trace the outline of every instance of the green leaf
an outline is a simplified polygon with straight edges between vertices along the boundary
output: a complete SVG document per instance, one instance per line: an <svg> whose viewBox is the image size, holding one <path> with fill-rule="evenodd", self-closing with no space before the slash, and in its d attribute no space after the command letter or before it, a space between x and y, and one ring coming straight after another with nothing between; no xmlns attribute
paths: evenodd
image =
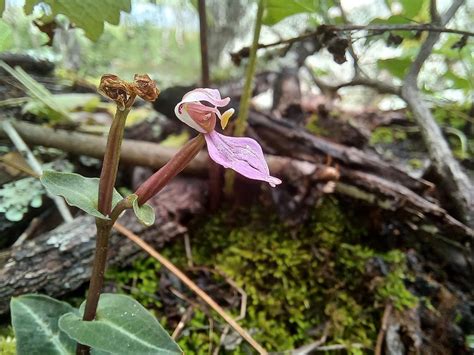
<svg viewBox="0 0 474 355"><path fill-rule="evenodd" d="M387 70L394 76L400 79L404 77L409 67L413 60L409 58L390 58L388 59L378 60L377 63L379 69L383 69Z"/></svg>
<svg viewBox="0 0 474 355"><path fill-rule="evenodd" d="M10 49L13 43L13 33L11 28L6 22L1 19L0 20L0 52L5 50ZM0 8L0 15L2 10Z"/></svg>
<svg viewBox="0 0 474 355"><path fill-rule="evenodd" d="M104 219L109 219L97 210L98 198L99 178L87 178L75 173L71 173L59 172L51 170L46 171L44 171L40 179L42 183L49 192L54 195L58 195L64 197L67 203L80 209L93 216ZM118 202L122 201L122 197L114 188L112 202L112 209Z"/></svg>
<svg viewBox="0 0 474 355"><path fill-rule="evenodd" d="M90 346L95 349L116 354L183 354L179 347L162 327L155 317L134 299L128 296L112 294L101 294L99 302L95 321L87 322L83 321L78 315L72 312L61 317L58 326L72 338L79 342ZM83 303L80 310L83 311L85 304Z"/></svg>
<svg viewBox="0 0 474 355"><path fill-rule="evenodd" d="M41 2L49 5L53 15L62 14L68 17L75 26L84 29L86 36L95 42L103 32L104 28L104 21L118 26L120 19L120 11L130 12L131 8L131 0L83 0L79 1L63 0L45 0L41 1L33 0L26 0L25 5L25 13L31 13L35 5Z"/></svg>
<svg viewBox="0 0 474 355"><path fill-rule="evenodd" d="M470 80L464 78L457 75L450 70L448 70L443 76L443 78L453 83L451 84L453 85L448 85L448 88L453 89L460 89L469 91L471 88L472 84Z"/></svg>
<svg viewBox="0 0 474 355"><path fill-rule="evenodd" d="M138 204L138 196L136 195L132 195L128 197L131 199L133 207L134 212L136 216L139 220L142 223L146 226L150 226L154 224L155 218L155 212L153 208L153 207L148 204L144 204L140 206Z"/></svg>
<svg viewBox="0 0 474 355"><path fill-rule="evenodd" d="M266 25L270 26L275 24L288 17L295 14L307 12L316 12L319 7L319 0L290 0L286 1L278 0L264 0L264 10L262 22Z"/></svg>
<svg viewBox="0 0 474 355"><path fill-rule="evenodd" d="M65 314L77 314L77 310L68 304L43 295L32 295L34 294L12 298L10 303L13 328L14 328L17 345L17 354L21 355L38 354L75 354L76 342L58 328L58 321L61 316Z"/></svg>
<svg viewBox="0 0 474 355"><path fill-rule="evenodd" d="M474 335L467 335L465 339L466 345L468 348L473 349L474 349Z"/></svg>
<svg viewBox="0 0 474 355"><path fill-rule="evenodd" d="M0 0L0 17L1 17L5 9L5 0Z"/></svg>
<svg viewBox="0 0 474 355"><path fill-rule="evenodd" d="M410 19L409 19L404 16L398 15L393 15L387 18L378 18L380 17L375 18L371 21L370 21L369 25L379 25L394 24L392 25L399 24L407 24L411 23Z"/></svg>
<svg viewBox="0 0 474 355"><path fill-rule="evenodd" d="M409 18L412 18L416 16L420 11L423 5L423 1L421 0L399 0L403 7L404 11L403 10L403 15Z"/></svg>

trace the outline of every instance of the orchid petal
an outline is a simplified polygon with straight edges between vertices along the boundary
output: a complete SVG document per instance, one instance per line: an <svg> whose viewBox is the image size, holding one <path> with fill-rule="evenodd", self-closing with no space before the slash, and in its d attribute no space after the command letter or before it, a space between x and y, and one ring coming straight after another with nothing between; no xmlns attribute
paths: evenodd
<svg viewBox="0 0 474 355"><path fill-rule="evenodd" d="M196 102L203 101L207 102L216 107L222 107L228 105L230 101L230 97L221 98L219 91L215 89L203 88L198 88L191 91L184 95L182 100L180 103Z"/></svg>
<svg viewBox="0 0 474 355"><path fill-rule="evenodd" d="M200 103L192 102L183 104L183 108L192 119L203 129L207 132L214 130L216 123L216 113L220 114L217 108L213 107L209 107Z"/></svg>
<svg viewBox="0 0 474 355"><path fill-rule="evenodd" d="M251 179L264 181L269 183L273 187L281 183L280 179L270 176L268 166L265 160L261 146L253 139L246 137L230 137L220 134L214 131L204 135L207 143L209 155L212 160L226 168L230 168L244 176Z"/></svg>
<svg viewBox="0 0 474 355"><path fill-rule="evenodd" d="M195 122L184 108L184 104L181 102L175 106L175 114L179 120L180 119L183 122L189 126L202 133L206 133L206 132L199 124Z"/></svg>

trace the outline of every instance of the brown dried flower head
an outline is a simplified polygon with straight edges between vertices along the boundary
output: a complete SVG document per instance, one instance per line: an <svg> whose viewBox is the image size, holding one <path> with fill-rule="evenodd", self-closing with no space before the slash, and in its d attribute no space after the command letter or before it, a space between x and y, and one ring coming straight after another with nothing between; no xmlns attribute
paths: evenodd
<svg viewBox="0 0 474 355"><path fill-rule="evenodd" d="M120 110L124 110L132 105L136 96L135 90L125 81L121 80L118 76L111 74L106 74L102 76L98 91L100 93L104 96L111 99L116 102L117 106Z"/></svg>
<svg viewBox="0 0 474 355"><path fill-rule="evenodd" d="M159 89L156 87L156 83L146 74L141 75L139 74L135 74L134 79L134 83L135 93L139 96L146 101L155 101L160 93Z"/></svg>

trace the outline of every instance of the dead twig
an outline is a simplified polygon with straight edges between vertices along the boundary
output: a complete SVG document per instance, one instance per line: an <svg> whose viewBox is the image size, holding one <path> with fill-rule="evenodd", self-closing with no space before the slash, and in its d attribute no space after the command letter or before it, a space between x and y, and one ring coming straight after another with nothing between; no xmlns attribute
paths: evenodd
<svg viewBox="0 0 474 355"><path fill-rule="evenodd" d="M115 229L140 247L158 261L178 278L188 287L194 292L215 311L243 338L260 354L269 354L266 350L252 338L250 334L245 330L229 315L208 295L191 280L186 275L167 259L160 254L156 250L127 228L118 223L115 223L114 228Z"/></svg>
<svg viewBox="0 0 474 355"><path fill-rule="evenodd" d="M191 306L186 309L180 321L173 332L171 336L175 341L181 333L187 323L191 318L194 312L194 308L195 307Z"/></svg>
<svg viewBox="0 0 474 355"><path fill-rule="evenodd" d="M34 217L36 218L33 218L29 225L12 246L12 247L16 247L22 244L31 237L38 227L43 221L43 218L39 217Z"/></svg>
<svg viewBox="0 0 474 355"><path fill-rule="evenodd" d="M304 355L308 354L316 349L318 349L321 345L325 343L327 339L329 331L329 325L327 322L325 326L324 325L324 330L322 335L321 338L312 343L303 346L299 348L295 349L291 351L291 355Z"/></svg>
<svg viewBox="0 0 474 355"><path fill-rule="evenodd" d="M448 33L457 34L469 37L474 37L474 32L465 31L465 30L452 29L441 26L433 25L429 23L422 24L416 24L372 25L355 25L351 24L343 25L319 25L316 30L293 38L285 39L266 44L259 44L257 49L265 49L282 45L291 45L297 42L304 41L314 37L321 33L322 30L326 31L335 32L369 31L377 34L381 34L385 32L408 31L438 33ZM249 53L249 47L243 47L238 51L230 54L232 56L243 56Z"/></svg>
<svg viewBox="0 0 474 355"><path fill-rule="evenodd" d="M206 267L201 266L199 267L193 267L192 270L202 270L217 274L224 278L227 283L235 289L241 294L241 301L240 312L239 316L234 320L238 321L244 319L246 315L247 301L248 296L244 289L240 287L229 277L222 271L218 269L213 269ZM222 331L218 346L214 350L213 355L218 355L221 346L228 334L230 329L230 325L226 325Z"/></svg>
<svg viewBox="0 0 474 355"><path fill-rule="evenodd" d="M391 303L388 303L385 308L382 318L380 331L379 332L377 338L376 344L375 351L374 350L375 355L381 355L382 353L383 341L387 328L388 321L392 311L393 307Z"/></svg>

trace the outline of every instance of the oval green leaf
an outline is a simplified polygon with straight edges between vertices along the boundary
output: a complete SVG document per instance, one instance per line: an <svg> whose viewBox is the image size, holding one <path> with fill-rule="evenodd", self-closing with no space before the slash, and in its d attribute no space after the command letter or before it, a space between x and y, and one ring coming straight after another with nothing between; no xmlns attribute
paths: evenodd
<svg viewBox="0 0 474 355"><path fill-rule="evenodd" d="M67 355L75 354L76 342L59 329L58 322L59 318L65 314L78 314L78 311L68 304L43 295L24 295L14 298L10 301L12 321L16 339L17 354L22 355L36 354Z"/></svg>
<svg viewBox="0 0 474 355"><path fill-rule="evenodd" d="M141 223L148 227L149 226L153 225L155 220L155 212L153 208L153 207L148 204L144 204L140 206L139 207L138 200L138 196L134 195L131 195L133 209L136 216Z"/></svg>
<svg viewBox="0 0 474 355"><path fill-rule="evenodd" d="M104 219L109 219L97 210L98 202L98 198L99 178L87 178L75 173L58 172L56 171L48 170L44 171L40 179L42 183L51 195L52 194L64 197L67 203L80 209L93 216ZM122 200L122 197L114 188L112 204L113 207Z"/></svg>
<svg viewBox="0 0 474 355"><path fill-rule="evenodd" d="M134 299L128 296L112 294L101 294L95 321L85 322L75 313L66 314L59 319L59 327L72 338L95 349L116 354L184 354L180 348L162 327L155 317ZM82 312L84 308L84 303L81 307Z"/></svg>

